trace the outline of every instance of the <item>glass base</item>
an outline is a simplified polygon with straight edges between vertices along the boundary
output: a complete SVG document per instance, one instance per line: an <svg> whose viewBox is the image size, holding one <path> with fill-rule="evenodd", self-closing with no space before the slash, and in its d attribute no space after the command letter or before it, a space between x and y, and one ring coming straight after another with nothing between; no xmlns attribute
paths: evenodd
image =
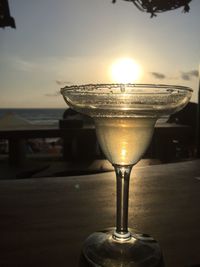
<svg viewBox="0 0 200 267"><path fill-rule="evenodd" d="M81 266L102 267L164 267L164 265L162 253L158 243L151 236L144 234L138 234L134 233L132 229L129 229L131 236L130 238L123 241L117 238L113 237L116 228L110 228L103 231L99 231L92 234L88 237L84 244L82 251L82 263L85 263Z"/></svg>

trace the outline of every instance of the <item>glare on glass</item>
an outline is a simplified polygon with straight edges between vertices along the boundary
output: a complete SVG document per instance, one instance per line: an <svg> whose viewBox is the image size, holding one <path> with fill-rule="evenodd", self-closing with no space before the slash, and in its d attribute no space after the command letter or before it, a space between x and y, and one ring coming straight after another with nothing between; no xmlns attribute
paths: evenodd
<svg viewBox="0 0 200 267"><path fill-rule="evenodd" d="M97 137L100 145L106 157L112 164L116 172L117 188L116 227L107 229L103 231L98 231L90 235L83 246L83 256L90 266L117 267L126 267L130 266L135 267L160 267L164 265L160 248L156 240L148 235L135 233L132 229L128 228L128 206L129 184L131 170L134 165L139 161L146 150L151 140L156 122L159 117L172 114L182 109L188 102L193 92L189 87L166 85L142 84L88 84L90 85L70 86L61 89L61 93L69 106L77 111L90 116L94 119Z"/></svg>

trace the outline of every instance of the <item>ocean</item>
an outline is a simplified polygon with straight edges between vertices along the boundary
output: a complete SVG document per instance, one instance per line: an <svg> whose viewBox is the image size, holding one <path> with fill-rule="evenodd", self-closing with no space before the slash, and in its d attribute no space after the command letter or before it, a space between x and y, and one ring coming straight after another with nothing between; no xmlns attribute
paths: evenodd
<svg viewBox="0 0 200 267"><path fill-rule="evenodd" d="M19 116L31 122L32 124L37 125L57 126L60 119L62 119L63 115L63 114L66 109L62 108L42 108L44 109L38 108L31 109L23 108L5 108L1 109L0 107L0 120L6 113L10 113L10 112ZM167 122L168 116L166 116L158 120L159 123Z"/></svg>
<svg viewBox="0 0 200 267"><path fill-rule="evenodd" d="M62 119L63 114L66 109L60 108L42 108L44 109L36 108L32 109L22 108L2 108L4 109L0 109L0 118L1 118L7 113L12 113L17 115L25 119L30 121L32 124L39 125L57 125L59 120Z"/></svg>

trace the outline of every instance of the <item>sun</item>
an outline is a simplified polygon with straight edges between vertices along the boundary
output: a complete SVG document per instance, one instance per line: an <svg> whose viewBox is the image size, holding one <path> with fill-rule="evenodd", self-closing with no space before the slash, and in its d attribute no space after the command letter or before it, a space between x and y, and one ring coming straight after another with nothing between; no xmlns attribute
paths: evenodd
<svg viewBox="0 0 200 267"><path fill-rule="evenodd" d="M112 64L111 69L111 77L113 82L118 83L132 83L138 81L140 77L141 73L141 69L140 65L136 63L133 59L129 58L122 58L117 60Z"/></svg>

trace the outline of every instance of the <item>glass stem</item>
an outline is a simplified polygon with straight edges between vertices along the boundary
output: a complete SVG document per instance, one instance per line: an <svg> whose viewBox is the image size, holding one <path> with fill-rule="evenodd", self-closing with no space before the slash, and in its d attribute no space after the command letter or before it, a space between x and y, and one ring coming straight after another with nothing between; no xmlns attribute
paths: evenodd
<svg viewBox="0 0 200 267"><path fill-rule="evenodd" d="M124 165L126 166L120 165L113 165L115 169L116 175L117 184L117 188L116 211L116 230L113 237L116 239L125 240L125 239L129 239L131 235L130 234L128 230L128 211L129 191L129 185L130 175L132 167L132 165Z"/></svg>

